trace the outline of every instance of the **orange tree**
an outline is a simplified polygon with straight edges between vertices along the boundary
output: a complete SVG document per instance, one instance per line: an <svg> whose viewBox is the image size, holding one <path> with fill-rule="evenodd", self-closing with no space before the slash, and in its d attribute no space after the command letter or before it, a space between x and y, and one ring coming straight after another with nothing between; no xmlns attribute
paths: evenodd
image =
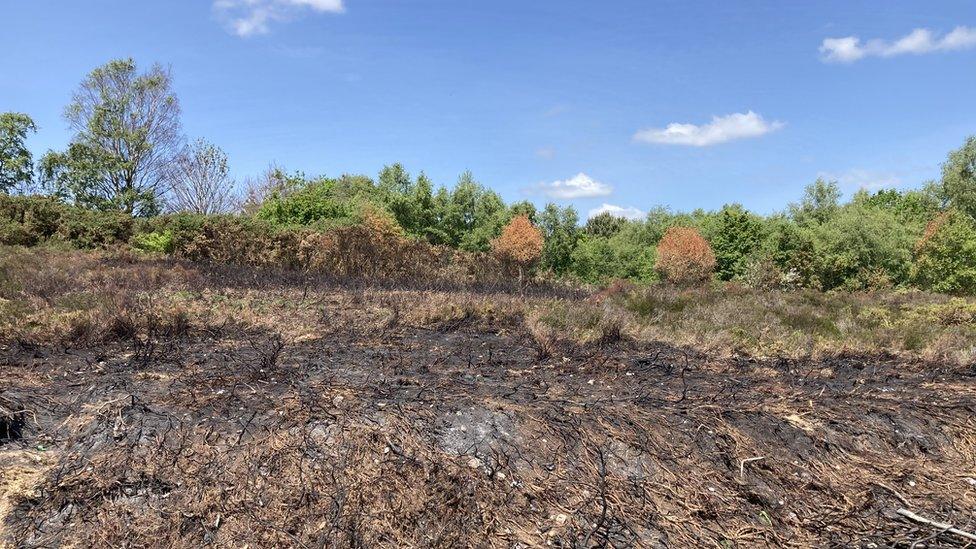
<svg viewBox="0 0 976 549"><path fill-rule="evenodd" d="M523 271L535 264L541 257L544 241L541 231L533 225L526 215L520 215L513 218L503 229L500 235L491 242L492 250L496 257L506 265L517 268L520 284L523 277Z"/></svg>
<svg viewBox="0 0 976 549"><path fill-rule="evenodd" d="M696 229L683 227L670 227L663 236L657 247L657 259L655 267L663 278L671 282L684 284L705 282L711 275L716 265L716 258L710 245Z"/></svg>

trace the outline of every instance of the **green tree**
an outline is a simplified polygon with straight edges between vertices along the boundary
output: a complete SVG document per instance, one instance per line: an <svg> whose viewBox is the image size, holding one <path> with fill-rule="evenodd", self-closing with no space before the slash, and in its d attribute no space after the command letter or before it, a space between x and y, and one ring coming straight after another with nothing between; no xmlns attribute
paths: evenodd
<svg viewBox="0 0 976 549"><path fill-rule="evenodd" d="M572 264L572 253L576 247L579 236L578 215L575 209L570 206L562 208L549 202L538 216L538 224L543 233L545 239L541 262L542 269L547 269L558 275L568 272Z"/></svg>
<svg viewBox="0 0 976 549"><path fill-rule="evenodd" d="M300 184L290 183L287 187L291 190L285 195L274 193L265 199L256 216L277 224L288 225L309 225L313 224L342 225L357 221L360 217L364 201L355 196L350 197L346 192L348 188L341 180L322 178L306 182L299 173L291 178L301 178L304 182Z"/></svg>
<svg viewBox="0 0 976 549"><path fill-rule="evenodd" d="M937 188L930 183L920 189L907 190L903 192L895 189L885 189L879 190L872 194L865 190L858 191L852 199L853 203L866 207L882 209L890 211L903 223L911 225L913 229L918 231L920 236L922 228L940 211L941 206Z"/></svg>
<svg viewBox="0 0 976 549"><path fill-rule="evenodd" d="M445 238L438 228L438 212L433 193L433 184L429 177L422 171L418 176L412 190L410 197L411 206L410 211L410 219L405 228L409 233L425 238L432 243L441 243Z"/></svg>
<svg viewBox="0 0 976 549"><path fill-rule="evenodd" d="M441 211L440 229L448 239L447 243L468 251L485 251L489 249L491 240L498 236L506 220L506 206L498 194L484 187L476 181L470 171L465 171L459 178L458 183L452 191L443 195L439 192L435 201Z"/></svg>
<svg viewBox="0 0 976 549"><path fill-rule="evenodd" d="M168 70L156 64L141 74L132 58L112 61L92 71L78 88L64 115L75 134L67 150L61 153L49 152L42 160L42 177L55 192L83 206L107 210L117 210L136 215L149 215L158 211L167 180L169 166L180 150L182 143L179 102L172 90L172 79Z"/></svg>
<svg viewBox="0 0 976 549"><path fill-rule="evenodd" d="M976 219L976 135L968 138L965 144L958 149L950 153L942 168L941 195L945 203Z"/></svg>
<svg viewBox="0 0 976 549"><path fill-rule="evenodd" d="M819 177L814 183L807 186L803 198L799 204L791 204L790 209L793 219L803 225L818 224L823 224L832 218L840 208L841 191L836 181L826 181Z"/></svg>
<svg viewBox="0 0 976 549"><path fill-rule="evenodd" d="M817 274L825 289L839 288L858 289L887 284L902 284L909 276L914 239L891 211L867 208L851 203L842 208L825 223L814 229Z"/></svg>
<svg viewBox="0 0 976 549"><path fill-rule="evenodd" d="M526 216L532 224L536 223L537 211L535 205L529 201L525 200L516 202L508 206L505 223L502 225L507 225L511 220L519 216Z"/></svg>
<svg viewBox="0 0 976 549"><path fill-rule="evenodd" d="M612 214L608 212L603 212L587 219L584 231L590 236L611 237L621 230L626 222L626 219Z"/></svg>
<svg viewBox="0 0 976 549"><path fill-rule="evenodd" d="M762 255L769 257L782 273L798 277L798 282L803 285L818 288L822 286L817 272L817 257L814 230L798 225L795 221L783 214L779 214L766 219L765 223L768 236L764 244Z"/></svg>
<svg viewBox="0 0 976 549"><path fill-rule="evenodd" d="M383 168L379 175L377 188L382 196L405 196L410 194L412 190L413 184L409 174L401 163L394 163Z"/></svg>
<svg viewBox="0 0 976 549"><path fill-rule="evenodd" d="M951 210L936 218L931 224L917 247L917 255L912 271L912 278L915 283L924 288L934 291L955 294L976 294L976 221L971 217L955 210Z"/></svg>
<svg viewBox="0 0 976 549"><path fill-rule="evenodd" d="M757 216L747 211L740 204L731 204L723 207L718 216L717 228L710 242L714 251L717 263L716 270L720 279L725 280L741 277L745 272L750 260L754 259L763 245L764 233L762 220Z"/></svg>
<svg viewBox="0 0 976 549"><path fill-rule="evenodd" d="M7 193L19 187L24 188L29 187L33 180L33 158L25 143L28 134L36 132L37 128L32 118L26 114L12 112L0 113L0 193Z"/></svg>
<svg viewBox="0 0 976 549"><path fill-rule="evenodd" d="M614 277L617 271L617 265L618 257L609 239L604 237L594 236L583 233L571 255L571 272L579 280L590 283L600 283Z"/></svg>

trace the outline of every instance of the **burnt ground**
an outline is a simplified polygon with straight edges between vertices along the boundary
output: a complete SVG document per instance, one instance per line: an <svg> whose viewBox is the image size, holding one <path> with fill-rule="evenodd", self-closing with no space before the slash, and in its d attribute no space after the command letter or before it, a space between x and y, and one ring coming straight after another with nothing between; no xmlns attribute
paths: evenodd
<svg viewBox="0 0 976 549"><path fill-rule="evenodd" d="M323 320L316 336L289 340L272 331L224 326L167 328L152 335L75 348L11 343L1 347L0 506L4 543L14 547L101 546L218 547L487 547L966 547L966 537L898 516L901 507L968 532L976 531L976 369L880 356L845 356L815 360L716 358L661 344L618 340L583 346L562 342L541 353L533 336L517 321L411 325L394 320L370 328L343 321L339 313Z"/></svg>

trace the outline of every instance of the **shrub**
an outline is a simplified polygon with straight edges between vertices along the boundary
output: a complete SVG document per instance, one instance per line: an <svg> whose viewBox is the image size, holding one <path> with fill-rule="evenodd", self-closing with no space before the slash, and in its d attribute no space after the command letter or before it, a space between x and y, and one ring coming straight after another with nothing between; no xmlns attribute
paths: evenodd
<svg viewBox="0 0 976 549"><path fill-rule="evenodd" d="M912 271L912 277L915 283L924 288L939 292L958 294L976 294L976 221L955 209L933 218L916 248L916 258Z"/></svg>
<svg viewBox="0 0 976 549"><path fill-rule="evenodd" d="M367 208L364 212L362 223L332 229L328 231L305 231L299 246L299 262L306 271L341 277L349 277L376 280L407 280L415 282L433 279L441 275L451 256L447 248L431 245L425 241L407 237L401 227L387 214L381 210Z"/></svg>
<svg viewBox="0 0 976 549"><path fill-rule="evenodd" d="M35 196L12 196L0 195L0 244L34 245L49 239L57 232L61 219L68 207L54 198Z"/></svg>
<svg viewBox="0 0 976 549"><path fill-rule="evenodd" d="M102 212L74 207L70 207L61 217L56 236L70 243L75 247L88 249L105 248L127 243L134 233L134 221L131 215L121 212Z"/></svg>
<svg viewBox="0 0 976 549"><path fill-rule="evenodd" d="M527 215L517 215L503 229L501 235L491 242L492 253L504 263L517 268L520 281L523 275L523 270L532 266L541 258L544 242L541 231L533 225Z"/></svg>
<svg viewBox="0 0 976 549"><path fill-rule="evenodd" d="M901 284L907 280L911 264L912 239L904 226L891 211L865 207L855 204L849 204L836 213L829 221L813 229L815 241L815 262L817 274L825 289L843 288L849 290L876 288L880 286Z"/></svg>
<svg viewBox="0 0 976 549"><path fill-rule="evenodd" d="M747 273L748 267L755 259L755 255L762 245L764 236L761 218L745 210L740 204L725 205L718 216L715 237L711 239L716 257L718 277L723 280L730 280L743 277Z"/></svg>
<svg viewBox="0 0 976 549"><path fill-rule="evenodd" d="M168 230L159 232L156 231L152 232L133 235L131 242L132 246L138 250L153 253L172 253L173 249L173 233Z"/></svg>
<svg viewBox="0 0 976 549"><path fill-rule="evenodd" d="M657 255L656 268L665 279L672 282L681 284L705 282L711 275L716 265L716 259L711 247L696 229L683 227L670 227L665 233L657 247Z"/></svg>
<svg viewBox="0 0 976 549"><path fill-rule="evenodd" d="M275 194L267 199L256 214L258 218L280 225L308 225L316 223L331 223L348 224L359 219L362 207L356 200L343 196L337 180L325 179L308 183L303 187L284 195Z"/></svg>

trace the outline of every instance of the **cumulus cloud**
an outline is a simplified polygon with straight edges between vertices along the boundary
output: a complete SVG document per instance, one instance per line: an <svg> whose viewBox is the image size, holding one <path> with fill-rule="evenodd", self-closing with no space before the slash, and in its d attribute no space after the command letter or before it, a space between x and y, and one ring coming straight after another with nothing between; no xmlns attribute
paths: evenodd
<svg viewBox="0 0 976 549"><path fill-rule="evenodd" d="M242 37L269 33L272 23L290 20L306 12L331 13L342 13L345 8L342 0L214 0L213 9L233 33Z"/></svg>
<svg viewBox="0 0 976 549"><path fill-rule="evenodd" d="M746 113L735 113L723 116L713 116L711 123L700 125L681 123L672 123L664 128L651 128L638 131L634 136L634 140L654 144L683 145L702 147L740 139L758 137L777 130L784 126L783 122L773 121L767 121L760 115L750 110Z"/></svg>
<svg viewBox="0 0 976 549"><path fill-rule="evenodd" d="M940 37L927 28L919 28L894 41L875 39L863 43L859 37L853 36L824 39L820 48L823 60L828 62L851 63L869 56L886 57L908 54L918 55L927 53L959 50L976 47L976 29L958 25L953 31Z"/></svg>
<svg viewBox="0 0 976 549"><path fill-rule="evenodd" d="M538 190L551 198L560 199L568 199L585 198L601 196L605 196L612 193L612 187L608 185L593 179L584 173L580 173L570 179L554 181L550 183L542 183L538 185Z"/></svg>
<svg viewBox="0 0 976 549"><path fill-rule="evenodd" d="M596 208L589 210L588 214L588 218L591 218L603 213L609 213L615 216L634 220L642 218L646 216L646 212L633 207L625 207L604 203L602 205Z"/></svg>
<svg viewBox="0 0 976 549"><path fill-rule="evenodd" d="M863 189L871 191L897 187L902 184L902 178L897 174L893 173L872 171L858 168L854 168L841 173L825 172L819 172L818 177L828 180L837 181L844 189L855 190Z"/></svg>

